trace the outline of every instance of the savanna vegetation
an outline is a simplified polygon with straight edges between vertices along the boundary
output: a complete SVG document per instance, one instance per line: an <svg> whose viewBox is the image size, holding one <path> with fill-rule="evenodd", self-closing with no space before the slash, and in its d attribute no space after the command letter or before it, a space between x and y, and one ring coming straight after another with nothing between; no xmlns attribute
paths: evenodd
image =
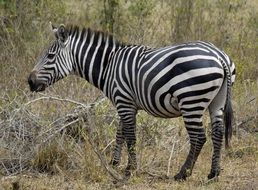
<svg viewBox="0 0 258 190"><path fill-rule="evenodd" d="M0 0L0 189L146 189L258 189L258 1L248 0L93 0L55 1L51 0ZM28 87L27 78L41 52L54 37L49 27L49 21L55 24L74 24L112 33L118 40L132 44L144 44L149 46L158 47L187 41L200 40L210 41L226 52L236 64L237 70L237 78L233 90L234 128L230 151L223 148L222 161L222 171L218 181L207 181L207 174L209 173L212 147L211 138L207 141L194 169L192 176L185 182L181 183L175 182L172 177L176 174L184 160L188 151L188 138L181 119L158 119L141 112L137 119L137 136L138 168L130 180L123 184L113 184L113 179L102 164L110 161L118 120L116 110L104 96L101 92L90 85L84 80L74 76L70 76L49 88L43 93L31 93ZM122 171L126 165L126 151L124 151L121 165L116 172ZM206 118L205 123L208 138L210 136L210 121ZM103 161L96 153L101 153Z"/></svg>

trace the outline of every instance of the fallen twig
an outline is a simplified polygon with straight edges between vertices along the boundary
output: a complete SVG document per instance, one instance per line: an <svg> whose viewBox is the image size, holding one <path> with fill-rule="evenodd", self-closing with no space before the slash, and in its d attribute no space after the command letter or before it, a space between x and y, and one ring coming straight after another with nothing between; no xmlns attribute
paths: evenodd
<svg viewBox="0 0 258 190"><path fill-rule="evenodd" d="M253 115L255 116L251 116L242 121L241 121L237 123L236 123L234 127L237 128L241 127L243 125L251 121L257 117L257 115ZM258 114L258 109L256 111Z"/></svg>
<svg viewBox="0 0 258 190"><path fill-rule="evenodd" d="M110 145L116 141L115 139L114 139L110 141L102 151L102 153L105 152L105 151Z"/></svg>
<svg viewBox="0 0 258 190"><path fill-rule="evenodd" d="M120 182L124 181L124 178L114 170L109 167L107 163L105 158L102 155L99 149L98 150L98 146L95 143L93 139L91 130L90 130L88 126L89 131L88 136L88 141L92 147L94 151L100 160L100 161L102 165L105 169L111 176L112 177L117 181Z"/></svg>
<svg viewBox="0 0 258 190"><path fill-rule="evenodd" d="M176 136L175 136L173 140L173 144L171 149L170 156L168 161L167 170L167 176L169 176L170 170L171 161L174 151L175 145L178 141L175 140Z"/></svg>

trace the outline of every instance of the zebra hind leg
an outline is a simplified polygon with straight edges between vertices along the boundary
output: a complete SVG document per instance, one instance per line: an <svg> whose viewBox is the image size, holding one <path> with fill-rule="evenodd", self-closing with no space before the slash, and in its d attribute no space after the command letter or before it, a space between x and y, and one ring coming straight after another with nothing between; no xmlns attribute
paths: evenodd
<svg viewBox="0 0 258 190"><path fill-rule="evenodd" d="M212 136L213 148L213 152L211 168L210 174L208 175L208 179L211 179L215 177L219 176L220 172L220 161L221 151L223 136L223 128L224 130L223 123L223 116L219 114L220 115L215 115L211 114L212 116L211 123L212 121Z"/></svg>
<svg viewBox="0 0 258 190"><path fill-rule="evenodd" d="M212 161L210 174L208 175L208 179L211 179L220 175L220 161L222 144L224 131L224 124L223 117L224 107L226 99L226 93L227 91L226 84L224 81L223 85L220 90L211 103L208 108L211 120L212 128L212 132L213 152Z"/></svg>
<svg viewBox="0 0 258 190"><path fill-rule="evenodd" d="M123 126L122 128L122 123L120 120L119 125L117 129L116 138L116 142L114 150L112 159L110 164L114 166L118 166L120 162L121 158L121 153L124 142L124 135L122 130Z"/></svg>
<svg viewBox="0 0 258 190"><path fill-rule="evenodd" d="M186 180L186 177L190 176L195 163L200 153L203 146L206 141L205 131L202 124L202 115L189 115L187 116L183 116L185 124L190 140L190 150L187 157L185 162L181 168L180 172L176 175L175 174L174 179L177 181L181 181Z"/></svg>

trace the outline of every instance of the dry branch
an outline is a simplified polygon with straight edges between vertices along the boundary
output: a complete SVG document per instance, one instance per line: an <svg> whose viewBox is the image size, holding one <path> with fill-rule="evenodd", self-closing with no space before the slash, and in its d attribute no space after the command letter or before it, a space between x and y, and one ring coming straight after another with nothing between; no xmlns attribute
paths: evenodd
<svg viewBox="0 0 258 190"><path fill-rule="evenodd" d="M93 139L94 139L93 137L93 133L90 128L91 127L87 127L88 135L88 140L92 147L94 151L98 157L102 165L105 169L110 175L110 176L114 178L114 180L118 181L119 182L123 182L124 180L124 178L114 170L109 167L109 165L108 165L106 160L103 156L101 152L96 144Z"/></svg>
<svg viewBox="0 0 258 190"><path fill-rule="evenodd" d="M250 116L239 122L235 124L234 128L237 129L238 129L248 123L252 121L256 118L257 118L258 110L257 108L256 113L254 116Z"/></svg>
<svg viewBox="0 0 258 190"><path fill-rule="evenodd" d="M85 121L89 116L89 114L94 107L102 103L105 99L106 98L102 98L95 102L89 105L85 105L79 102L73 100L54 97L43 97L36 99L25 104L25 106L26 106L34 102L45 99L52 100L69 102L74 104L79 105L74 113L71 113L66 116L58 121L59 124L61 120L63 125L61 126L57 124L58 126L56 131L52 132L50 136L42 143L44 143L55 136L57 134L61 131L65 129L65 128L74 124L80 121ZM84 123L84 128L85 126L87 132L88 140L94 151L100 160L101 164L110 175L112 177L117 181L121 182L125 179L120 175L114 170L109 167L106 160L103 156L101 152L98 147L94 141L94 139L92 130L89 126ZM114 140L107 145L108 147ZM55 125L58 122L54 122ZM50 130L46 131L49 132L49 131Z"/></svg>
<svg viewBox="0 0 258 190"><path fill-rule="evenodd" d="M46 131L40 133L36 138L40 140L45 139L39 144L33 146L39 147L44 146L45 143L52 139L62 131L66 128L75 124L80 121L84 121L84 126L87 130L88 134L87 133L88 138L87 138L97 156L98 156L102 165L111 176L117 181L122 181L123 179L120 175L110 168L107 163L101 152L94 141L93 133L89 126L85 122L90 116L92 109L103 102L103 101L107 99L103 97L99 98L99 96L96 101L90 105L86 105L82 103L69 99L62 98L50 96L45 96L45 95L27 102L24 104L13 110L12 114L10 115L9 119L10 127L14 122L15 124L18 116L18 120L20 119L24 120L24 117L28 117L33 118L33 116L31 117L31 113L27 107L30 105L43 100L56 101L70 103L78 106L68 114L63 117L59 118L55 121L51 123ZM13 170L18 167L21 167L20 164L15 164L15 167L13 164L15 160L7 162L2 159L0 162L3 168L7 174L13 173L12 169ZM109 143L105 149L112 144L114 140ZM29 158L23 162L27 166L26 162L28 162ZM23 114L26 113L26 115Z"/></svg>

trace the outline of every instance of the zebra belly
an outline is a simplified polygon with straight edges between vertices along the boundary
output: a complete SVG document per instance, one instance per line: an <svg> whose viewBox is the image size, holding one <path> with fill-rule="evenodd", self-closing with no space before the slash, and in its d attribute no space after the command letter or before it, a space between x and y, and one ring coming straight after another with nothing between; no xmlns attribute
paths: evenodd
<svg viewBox="0 0 258 190"><path fill-rule="evenodd" d="M148 101L148 103L144 103L139 105L139 108L147 112L147 113L156 117L169 118L173 118L181 116L181 112L180 112L178 103L177 98L173 97L170 93L168 93L164 96L164 100L162 97L159 101Z"/></svg>

